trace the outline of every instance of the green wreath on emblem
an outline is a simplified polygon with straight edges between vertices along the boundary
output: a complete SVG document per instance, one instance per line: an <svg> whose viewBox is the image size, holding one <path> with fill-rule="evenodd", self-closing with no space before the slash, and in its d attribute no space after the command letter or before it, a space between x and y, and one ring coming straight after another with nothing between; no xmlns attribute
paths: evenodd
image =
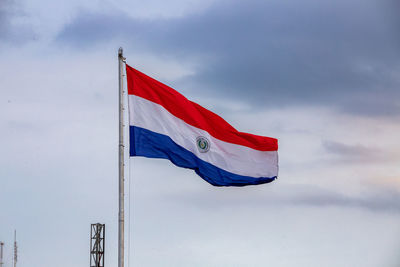
<svg viewBox="0 0 400 267"><path fill-rule="evenodd" d="M196 138L196 142L199 152L203 153L208 152L210 148L210 144L209 140L205 137L204 136L200 136Z"/></svg>

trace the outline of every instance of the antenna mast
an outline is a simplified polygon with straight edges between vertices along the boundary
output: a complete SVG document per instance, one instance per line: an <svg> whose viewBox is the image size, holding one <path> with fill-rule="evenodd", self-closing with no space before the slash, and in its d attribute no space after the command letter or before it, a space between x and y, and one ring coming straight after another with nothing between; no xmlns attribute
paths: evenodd
<svg viewBox="0 0 400 267"><path fill-rule="evenodd" d="M17 259L17 248L16 233L16 229L14 232L14 255L13 262L13 266L16 267Z"/></svg>
<svg viewBox="0 0 400 267"><path fill-rule="evenodd" d="M1 242L0 240L0 267L3 267L3 263L4 265L3 260L3 250L4 242Z"/></svg>

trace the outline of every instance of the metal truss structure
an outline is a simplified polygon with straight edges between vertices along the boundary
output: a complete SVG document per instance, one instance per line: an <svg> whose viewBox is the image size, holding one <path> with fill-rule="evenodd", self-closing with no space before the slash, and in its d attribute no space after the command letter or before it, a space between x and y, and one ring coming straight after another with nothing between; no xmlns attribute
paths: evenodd
<svg viewBox="0 0 400 267"><path fill-rule="evenodd" d="M105 224L95 223L97 224L91 224L91 229L90 250L90 267L104 267L104 263L105 241Z"/></svg>

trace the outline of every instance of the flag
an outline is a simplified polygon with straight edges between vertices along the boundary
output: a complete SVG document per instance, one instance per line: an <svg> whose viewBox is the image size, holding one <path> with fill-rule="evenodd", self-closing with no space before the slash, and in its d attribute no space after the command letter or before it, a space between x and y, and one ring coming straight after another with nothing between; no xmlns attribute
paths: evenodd
<svg viewBox="0 0 400 267"><path fill-rule="evenodd" d="M173 89L131 67L126 65L127 82L128 92L130 144L130 156L141 156L151 158L159 158L168 159L177 166L192 169L201 177L214 186L240 186L261 184L270 182L277 178L278 170L278 139L239 132L218 115L189 100Z"/></svg>

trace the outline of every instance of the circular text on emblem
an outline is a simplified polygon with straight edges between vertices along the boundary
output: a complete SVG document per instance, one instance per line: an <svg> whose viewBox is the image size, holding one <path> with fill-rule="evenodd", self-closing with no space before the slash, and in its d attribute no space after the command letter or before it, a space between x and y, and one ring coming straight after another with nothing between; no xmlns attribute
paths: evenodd
<svg viewBox="0 0 400 267"><path fill-rule="evenodd" d="M199 152L203 153L208 152L210 148L210 144L209 140L205 137L204 136L200 136L196 138L196 142Z"/></svg>

